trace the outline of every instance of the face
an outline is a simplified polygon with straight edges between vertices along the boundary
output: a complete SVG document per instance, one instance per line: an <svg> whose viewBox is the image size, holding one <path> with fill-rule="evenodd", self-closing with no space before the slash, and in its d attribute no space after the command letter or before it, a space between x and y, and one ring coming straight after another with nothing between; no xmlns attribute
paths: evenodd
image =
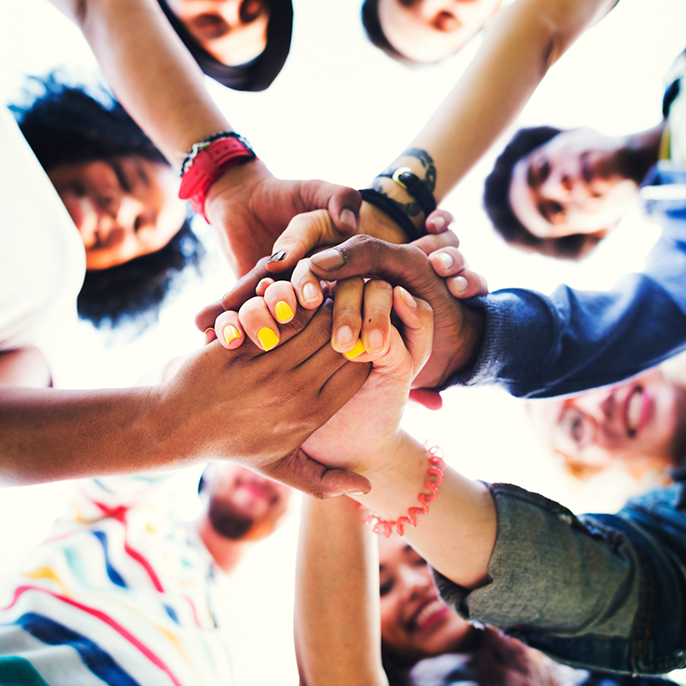
<svg viewBox="0 0 686 686"><path fill-rule="evenodd" d="M397 535L389 538L379 537L381 626L382 638L386 646L396 654L414 660L458 650L472 629L470 625L442 603L430 576L426 561Z"/></svg>
<svg viewBox="0 0 686 686"><path fill-rule="evenodd" d="M502 0L379 0L378 8L379 18L384 34L393 47L410 60L423 63L437 62L455 53L474 35L483 28L487 21L497 10Z"/></svg>
<svg viewBox="0 0 686 686"><path fill-rule="evenodd" d="M654 370L632 380L609 389L597 389L573 398L533 401L529 406L531 418L538 433L573 466L592 471L598 471L614 466L622 468L638 478L649 469L666 469L680 459L686 446L683 417L686 409L686 399L683 389L666 379L660 370Z"/></svg>
<svg viewBox="0 0 686 686"><path fill-rule="evenodd" d="M259 540L268 536L280 526L288 513L292 490L287 486L266 478L238 465L228 462L215 462L208 466L203 476L203 493L208 496L208 518L213 529L222 536L231 540Z"/></svg>
<svg viewBox="0 0 686 686"><path fill-rule="evenodd" d="M178 177L170 167L135 156L121 156L102 161L61 165L53 169L48 175L81 235L86 251L86 265L89 270L106 269L160 249L180 230L186 215L186 204L177 197L179 185Z"/></svg>
<svg viewBox="0 0 686 686"><path fill-rule="evenodd" d="M576 129L561 133L517 162L513 170L509 198L512 209L522 224L534 235L540 238L557 238L574 234L591 234L601 237L619 221L636 198L637 184L624 172L623 153L617 139L606 137L587 129Z"/></svg>
<svg viewBox="0 0 686 686"><path fill-rule="evenodd" d="M267 27L270 15L266 0L168 0L169 7L203 48L222 63L231 66L244 64L258 57L264 50L267 44Z"/></svg>

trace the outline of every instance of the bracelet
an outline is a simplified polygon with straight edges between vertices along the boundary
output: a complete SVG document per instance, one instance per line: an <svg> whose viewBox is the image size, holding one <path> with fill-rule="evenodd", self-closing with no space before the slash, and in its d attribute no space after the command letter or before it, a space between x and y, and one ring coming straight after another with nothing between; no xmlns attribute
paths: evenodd
<svg viewBox="0 0 686 686"><path fill-rule="evenodd" d="M390 178L404 189L416 200L426 217L437 208L437 204L435 198L425 182L412 172L409 167L400 167L388 173L379 174L378 177Z"/></svg>
<svg viewBox="0 0 686 686"><path fill-rule="evenodd" d="M224 171L238 164L242 164L254 160L256 156L249 143L245 138L234 132L221 132L212 135L194 144L181 165L181 183L179 191L179 198L189 201L194 211L199 214L207 221L204 209L207 193L212 184L219 178Z"/></svg>
<svg viewBox="0 0 686 686"><path fill-rule="evenodd" d="M400 210L394 201L375 189L367 188L359 190L362 199L386 213L408 236L408 242L411 242L426 234L425 230L420 232L415 226L413 222Z"/></svg>
<svg viewBox="0 0 686 686"><path fill-rule="evenodd" d="M427 477L436 476L436 481L425 480L424 485L431 493L419 493L418 498L420 505L408 508L408 514L391 521L384 519L373 513L364 519L364 524L370 524L377 520L372 527L375 534L383 533L385 537L389 537L393 532L394 528L398 535L403 536L405 526L417 527L417 515L430 513L428 502L437 499L438 488L443 482L443 476L446 466L442 456L442 450L437 446L426 447L430 464L427 473Z"/></svg>

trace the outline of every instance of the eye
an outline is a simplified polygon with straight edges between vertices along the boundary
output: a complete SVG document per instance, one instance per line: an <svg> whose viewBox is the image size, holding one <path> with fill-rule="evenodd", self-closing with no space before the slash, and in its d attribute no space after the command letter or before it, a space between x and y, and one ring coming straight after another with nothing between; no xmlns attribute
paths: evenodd
<svg viewBox="0 0 686 686"><path fill-rule="evenodd" d="M568 408L563 415L560 421L560 427L566 437L572 441L576 448L580 448L590 441L591 431L588 419L581 413L573 408Z"/></svg>
<svg viewBox="0 0 686 686"><path fill-rule="evenodd" d="M240 7L239 13L242 23L250 23L259 18L263 10L263 3L259 0L244 0Z"/></svg>
<svg viewBox="0 0 686 686"><path fill-rule="evenodd" d="M392 590L393 586L393 580L389 579L380 585L379 594L380 592L380 597L384 597L386 595Z"/></svg>

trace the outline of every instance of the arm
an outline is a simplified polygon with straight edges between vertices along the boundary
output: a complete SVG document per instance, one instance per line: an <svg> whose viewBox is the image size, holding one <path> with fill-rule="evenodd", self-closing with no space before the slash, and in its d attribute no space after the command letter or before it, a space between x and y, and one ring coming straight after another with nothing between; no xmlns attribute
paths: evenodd
<svg viewBox="0 0 686 686"><path fill-rule="evenodd" d="M214 103L204 85L202 73L166 19L156 0L50 0L81 28L115 93L127 110L174 166L179 167L191 145L214 133L231 130L231 126ZM273 177L262 162L254 161L227 170L211 187L207 197L206 214L219 233L225 253L235 271L240 275L251 269L260 257L270 254L273 243L294 215L319 208L328 208L335 224L344 235L351 235L356 230L360 198L354 190L319 181L281 181Z"/></svg>
<svg viewBox="0 0 686 686"><path fill-rule="evenodd" d="M364 515L355 502L343 497L327 501L316 501L308 498L303 502L298 549L294 624L296 648L301 684L335 686L387 686L388 682L381 666L378 555L376 538L362 522Z"/></svg>

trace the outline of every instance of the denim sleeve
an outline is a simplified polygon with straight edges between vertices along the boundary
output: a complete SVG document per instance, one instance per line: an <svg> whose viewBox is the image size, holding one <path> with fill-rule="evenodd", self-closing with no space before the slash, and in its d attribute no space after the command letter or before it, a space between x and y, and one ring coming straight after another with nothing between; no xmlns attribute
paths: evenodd
<svg viewBox="0 0 686 686"><path fill-rule="evenodd" d="M534 398L567 394L625 379L659 363L686 348L686 220L671 222L651 253L644 273L626 275L608 292L578 291L562 285L549 296L521 289L502 290L466 302L469 307L483 310L486 318L484 342L475 368L451 378L450 384L471 385L498 384L515 396Z"/></svg>
<svg viewBox="0 0 686 686"><path fill-rule="evenodd" d="M576 518L569 510L543 497L508 484L491 485L498 516L498 535L489 565L490 583L470 592L433 570L440 592L447 603L466 618L491 624L562 661L578 667L644 674L660 674L686 665L686 517L678 507L682 486L661 489L628 503L617 515L588 515Z"/></svg>

